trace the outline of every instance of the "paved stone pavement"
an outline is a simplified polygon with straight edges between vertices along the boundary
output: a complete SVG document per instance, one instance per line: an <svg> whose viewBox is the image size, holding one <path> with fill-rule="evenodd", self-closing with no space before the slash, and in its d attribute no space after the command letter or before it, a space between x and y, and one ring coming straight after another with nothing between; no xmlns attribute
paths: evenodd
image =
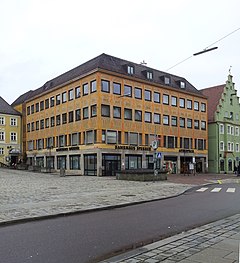
<svg viewBox="0 0 240 263"><path fill-rule="evenodd" d="M239 263L239 251L240 229L240 214L238 214L203 226L174 236L137 249L113 258L100 262L103 263L159 263L157 262L166 263Z"/></svg>
<svg viewBox="0 0 240 263"><path fill-rule="evenodd" d="M77 211L81 211L138 202L162 198L180 194L193 185L165 181L157 182L143 182L123 181L117 180L113 177L68 176L62 177L58 174L50 174L36 173L11 169L0 168L0 198L1 202L0 211L0 224L16 220L40 217L52 215L69 213Z"/></svg>

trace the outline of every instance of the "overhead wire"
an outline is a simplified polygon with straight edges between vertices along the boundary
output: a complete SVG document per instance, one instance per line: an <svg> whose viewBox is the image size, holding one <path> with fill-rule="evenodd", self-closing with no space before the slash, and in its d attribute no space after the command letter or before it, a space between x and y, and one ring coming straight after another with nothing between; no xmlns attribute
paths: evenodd
<svg viewBox="0 0 240 263"><path fill-rule="evenodd" d="M181 61L167 69L166 71L170 71L169 70L188 60L194 56L199 55L208 51L210 51L218 48L216 47L217 48L213 48L209 50L208 50L210 47L226 38L234 33L239 30L240 30L240 27L238 28L226 35L214 42L201 51L193 54L193 55L190 56Z"/></svg>

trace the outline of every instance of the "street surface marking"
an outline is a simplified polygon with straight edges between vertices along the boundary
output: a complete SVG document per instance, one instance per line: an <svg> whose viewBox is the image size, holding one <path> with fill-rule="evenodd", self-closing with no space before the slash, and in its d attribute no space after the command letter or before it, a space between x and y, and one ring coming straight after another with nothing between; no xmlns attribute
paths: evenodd
<svg viewBox="0 0 240 263"><path fill-rule="evenodd" d="M211 190L211 192L220 192L222 188L213 188L215 189Z"/></svg>
<svg viewBox="0 0 240 263"><path fill-rule="evenodd" d="M228 188L226 192L233 193L235 192L235 188Z"/></svg>
<svg viewBox="0 0 240 263"><path fill-rule="evenodd" d="M222 184L222 181L220 180L218 180L218 184Z"/></svg>
<svg viewBox="0 0 240 263"><path fill-rule="evenodd" d="M203 192L207 190L209 188L202 187L204 188L201 188L195 191L199 192Z"/></svg>

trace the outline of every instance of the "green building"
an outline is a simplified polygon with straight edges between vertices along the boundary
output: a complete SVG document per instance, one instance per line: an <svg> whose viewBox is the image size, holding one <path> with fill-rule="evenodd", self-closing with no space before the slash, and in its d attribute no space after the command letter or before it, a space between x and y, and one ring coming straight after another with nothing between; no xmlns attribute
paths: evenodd
<svg viewBox="0 0 240 263"><path fill-rule="evenodd" d="M208 88L201 90L203 95L207 96L208 100L208 171L211 173L233 173L240 163L240 118L239 120L240 110L239 98L237 95L237 90L235 89L235 85L232 81L232 77L229 73L228 78L225 84Z"/></svg>

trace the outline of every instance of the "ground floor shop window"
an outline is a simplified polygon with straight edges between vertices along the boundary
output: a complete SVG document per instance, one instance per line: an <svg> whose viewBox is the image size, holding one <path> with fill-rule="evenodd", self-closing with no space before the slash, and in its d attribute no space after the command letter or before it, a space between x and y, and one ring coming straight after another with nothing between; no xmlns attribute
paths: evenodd
<svg viewBox="0 0 240 263"><path fill-rule="evenodd" d="M142 156L140 155L126 155L125 158L125 168L126 170L131 169L138 169L142 168Z"/></svg>
<svg viewBox="0 0 240 263"><path fill-rule="evenodd" d="M97 175L97 154L87 154L89 155L84 155L84 174L87 175Z"/></svg>
<svg viewBox="0 0 240 263"><path fill-rule="evenodd" d="M147 170L148 169L154 169L154 160L153 155L146 155ZM156 160L156 169L160 169L161 167L161 160L162 159L158 158Z"/></svg>
<svg viewBox="0 0 240 263"><path fill-rule="evenodd" d="M44 157L37 157L36 160L36 165L42 167L44 166Z"/></svg>
<svg viewBox="0 0 240 263"><path fill-rule="evenodd" d="M46 164L47 168L55 169L54 168L54 157L53 156L51 157L46 157Z"/></svg>
<svg viewBox="0 0 240 263"><path fill-rule="evenodd" d="M66 156L57 156L57 169L62 169L60 168L66 169Z"/></svg>
<svg viewBox="0 0 240 263"><path fill-rule="evenodd" d="M69 156L70 170L79 170L80 168L80 155L71 155Z"/></svg>

